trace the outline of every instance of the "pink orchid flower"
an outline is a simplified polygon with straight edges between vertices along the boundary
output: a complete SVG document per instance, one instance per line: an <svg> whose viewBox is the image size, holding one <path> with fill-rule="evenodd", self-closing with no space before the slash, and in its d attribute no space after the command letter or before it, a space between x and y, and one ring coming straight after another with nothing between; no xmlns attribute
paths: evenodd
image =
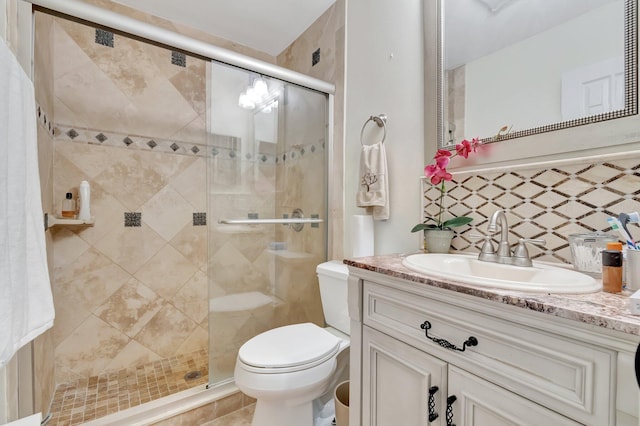
<svg viewBox="0 0 640 426"><path fill-rule="evenodd" d="M437 168L433 174L432 173L431 178L430 180L432 184L437 185L441 183L443 181L451 181L452 179L452 175L444 168Z"/></svg>
<svg viewBox="0 0 640 426"><path fill-rule="evenodd" d="M471 143L467 140L465 139L460 143L455 146L456 152L459 155L465 158L465 159L468 158L469 153L473 150L475 153L475 150Z"/></svg>

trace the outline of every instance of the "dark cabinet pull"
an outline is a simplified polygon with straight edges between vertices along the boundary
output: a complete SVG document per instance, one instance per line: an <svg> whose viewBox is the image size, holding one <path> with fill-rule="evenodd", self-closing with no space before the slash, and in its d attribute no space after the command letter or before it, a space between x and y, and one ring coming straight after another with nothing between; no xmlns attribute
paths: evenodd
<svg viewBox="0 0 640 426"><path fill-rule="evenodd" d="M436 386L431 386L428 391L429 395L428 404L428 422L432 422L437 419L439 415L435 410L435 395L439 388Z"/></svg>
<svg viewBox="0 0 640 426"><path fill-rule="evenodd" d="M429 339L443 347L449 349L464 352L467 347L472 347L478 345L478 341L475 337L471 336L464 342L462 348L460 348L444 339L432 337L428 335L428 331L432 326L429 321L424 321L420 326L421 329L425 330L425 336Z"/></svg>
<svg viewBox="0 0 640 426"><path fill-rule="evenodd" d="M453 410L452 405L457 399L456 395L452 395L447 398L446 419L446 426L456 426L453 422Z"/></svg>

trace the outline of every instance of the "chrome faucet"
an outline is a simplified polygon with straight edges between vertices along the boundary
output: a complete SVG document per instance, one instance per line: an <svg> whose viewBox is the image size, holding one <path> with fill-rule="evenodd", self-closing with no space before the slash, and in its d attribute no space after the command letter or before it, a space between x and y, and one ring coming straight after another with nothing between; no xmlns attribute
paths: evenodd
<svg viewBox="0 0 640 426"><path fill-rule="evenodd" d="M498 224L500 227L500 240L497 252L497 263L511 263L509 259L511 258L512 254L509 243L509 230L506 216L503 210L496 210L491 217L487 230L490 233L495 233L498 229Z"/></svg>
<svg viewBox="0 0 640 426"><path fill-rule="evenodd" d="M472 235L472 237L477 237L485 240L477 260L519 266L529 267L533 264L530 258L526 243L531 243L539 245L544 245L547 241L540 239L530 239L520 238L517 247L512 251L509 242L509 230L506 216L504 210L496 210L491 217L487 229L489 235ZM500 228L500 239L497 250L494 248L491 235L497 232L499 226Z"/></svg>

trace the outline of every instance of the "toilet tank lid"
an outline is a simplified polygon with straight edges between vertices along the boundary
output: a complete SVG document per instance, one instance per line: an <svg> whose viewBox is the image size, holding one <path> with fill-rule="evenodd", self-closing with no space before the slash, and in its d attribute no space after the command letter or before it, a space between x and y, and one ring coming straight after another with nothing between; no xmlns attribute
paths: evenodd
<svg viewBox="0 0 640 426"><path fill-rule="evenodd" d="M341 279L346 279L348 275L348 267L341 261L336 260L332 260L318 265L315 271L319 274L323 274Z"/></svg>
<svg viewBox="0 0 640 426"><path fill-rule="evenodd" d="M312 363L338 351L342 340L332 334L312 323L302 323L277 328L264 332L254 337L241 346L237 355L242 362L250 366L268 368L288 368Z"/></svg>

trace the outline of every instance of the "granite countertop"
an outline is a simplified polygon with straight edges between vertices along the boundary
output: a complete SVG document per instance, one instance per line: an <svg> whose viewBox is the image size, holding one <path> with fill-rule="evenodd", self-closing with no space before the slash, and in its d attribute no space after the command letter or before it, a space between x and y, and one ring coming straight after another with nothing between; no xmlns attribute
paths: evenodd
<svg viewBox="0 0 640 426"><path fill-rule="evenodd" d="M640 335L640 316L630 315L628 307L628 299L631 292L627 291L617 294L602 292L582 294L569 294L527 293L515 291L473 286L439 279L433 279L428 276L409 269L402 265L402 259L410 254L394 254L348 259L343 260L346 265L395 277L414 282L470 295L501 303L548 314L634 335Z"/></svg>

